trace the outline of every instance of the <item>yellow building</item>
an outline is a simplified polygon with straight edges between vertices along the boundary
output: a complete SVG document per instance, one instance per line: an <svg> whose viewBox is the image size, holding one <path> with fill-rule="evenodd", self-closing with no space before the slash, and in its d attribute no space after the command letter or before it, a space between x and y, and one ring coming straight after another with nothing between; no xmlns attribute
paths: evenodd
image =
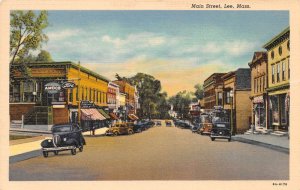
<svg viewBox="0 0 300 190"><path fill-rule="evenodd" d="M250 69L241 68L234 71L228 73L222 76L223 82L223 101L224 109L229 110L233 112L233 122L232 120L233 133L242 133L246 131L250 128L251 118L251 100L249 99L251 90L251 86Z"/></svg>
<svg viewBox="0 0 300 190"><path fill-rule="evenodd" d="M79 102L84 102L80 113L82 117L86 116L88 110L90 119L95 118L92 113L96 113L95 109L106 107L107 105L106 95L108 87L108 79L83 67L71 62L51 62L47 63L41 62L27 64L29 73L28 77L23 73L20 65L13 65L11 75L13 76L13 80L10 85L10 117L11 121L16 120L23 120L24 125L39 125L49 129L52 124L75 122L79 121L78 116L78 108ZM75 84L74 88L63 87L66 83L71 84ZM100 121L106 119L103 117L98 117L95 119Z"/></svg>
<svg viewBox="0 0 300 190"><path fill-rule="evenodd" d="M268 83L269 87L267 88L269 108L267 116L269 121L268 126L270 128L276 130L288 131L289 125L289 104L290 70L290 31L289 27L288 27L268 42L263 46L267 50L268 60Z"/></svg>

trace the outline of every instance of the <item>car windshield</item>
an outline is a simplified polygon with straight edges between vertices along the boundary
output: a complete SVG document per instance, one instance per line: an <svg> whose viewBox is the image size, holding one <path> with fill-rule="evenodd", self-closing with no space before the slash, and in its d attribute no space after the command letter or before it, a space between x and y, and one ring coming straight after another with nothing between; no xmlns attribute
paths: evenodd
<svg viewBox="0 0 300 190"><path fill-rule="evenodd" d="M57 126L53 127L52 132L56 133L59 132L69 132L70 130L70 125L60 125L62 126Z"/></svg>

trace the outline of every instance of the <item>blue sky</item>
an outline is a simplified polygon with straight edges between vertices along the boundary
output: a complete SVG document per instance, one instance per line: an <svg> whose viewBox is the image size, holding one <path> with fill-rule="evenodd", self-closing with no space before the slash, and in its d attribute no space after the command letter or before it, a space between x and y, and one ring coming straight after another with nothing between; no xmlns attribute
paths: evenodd
<svg viewBox="0 0 300 190"><path fill-rule="evenodd" d="M273 37L289 26L289 13L285 11L49 11L49 26L45 31L49 38L48 43L43 45L43 49L49 51L55 61L79 61L85 66L113 80L115 73L125 76L131 76L138 72L142 72L150 74L161 80L164 89L170 96L181 90L193 90L193 86L197 83L203 83L204 79L214 72L227 72L242 67L248 67L247 63L251 60L254 51L261 51L264 44Z"/></svg>

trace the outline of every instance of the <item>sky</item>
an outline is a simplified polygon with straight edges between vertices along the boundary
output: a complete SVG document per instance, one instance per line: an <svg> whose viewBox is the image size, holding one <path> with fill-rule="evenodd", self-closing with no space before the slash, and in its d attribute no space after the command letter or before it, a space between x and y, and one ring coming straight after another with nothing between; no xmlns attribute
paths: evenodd
<svg viewBox="0 0 300 190"><path fill-rule="evenodd" d="M265 50L261 47L289 25L289 11L191 11L49 11L49 26L44 30L50 40L41 48L49 51L55 61L67 61L80 62L84 66L114 81L116 72L121 76L129 77L134 76L138 71L149 74L161 81L163 91L165 91L171 96L182 90L194 91L194 85L198 83L202 84L207 77L216 72L226 72L233 71L239 68L248 68L248 63L252 58L254 52Z"/></svg>

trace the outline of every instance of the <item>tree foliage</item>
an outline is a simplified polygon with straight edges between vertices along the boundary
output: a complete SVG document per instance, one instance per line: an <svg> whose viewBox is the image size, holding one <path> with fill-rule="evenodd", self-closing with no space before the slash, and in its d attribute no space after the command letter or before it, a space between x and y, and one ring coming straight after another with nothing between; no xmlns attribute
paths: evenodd
<svg viewBox="0 0 300 190"><path fill-rule="evenodd" d="M36 50L36 49L40 48L42 43L47 41L48 37L42 32L48 25L48 15L47 11L41 11L38 15L33 11L29 11L11 11L10 16L10 64L14 64L17 59L19 63L24 61L22 60L29 57L30 51Z"/></svg>
<svg viewBox="0 0 300 190"><path fill-rule="evenodd" d="M203 98L203 94L204 90L203 89L203 85L202 85L198 83L198 85L197 83L194 87L195 89L195 93L194 93L197 99L202 99Z"/></svg>
<svg viewBox="0 0 300 190"><path fill-rule="evenodd" d="M188 119L189 117L189 107L191 102L192 104L193 96L194 96L192 92L182 91L180 92L179 92L175 95L169 98L169 104L173 105L173 110L177 112L178 116L183 119Z"/></svg>
<svg viewBox="0 0 300 190"><path fill-rule="evenodd" d="M139 102L140 104L139 117L144 118L169 118L168 112L169 108L169 106L167 100L167 93L165 92L161 92L161 82L150 75L142 73L137 73L136 75L132 77L127 79L131 84L136 86L139 94ZM122 80L123 78L119 76Z"/></svg>
<svg viewBox="0 0 300 190"><path fill-rule="evenodd" d="M41 52L37 55L36 60L36 61L41 62L41 61L46 62L52 62L53 60L49 52L45 50L41 50Z"/></svg>

